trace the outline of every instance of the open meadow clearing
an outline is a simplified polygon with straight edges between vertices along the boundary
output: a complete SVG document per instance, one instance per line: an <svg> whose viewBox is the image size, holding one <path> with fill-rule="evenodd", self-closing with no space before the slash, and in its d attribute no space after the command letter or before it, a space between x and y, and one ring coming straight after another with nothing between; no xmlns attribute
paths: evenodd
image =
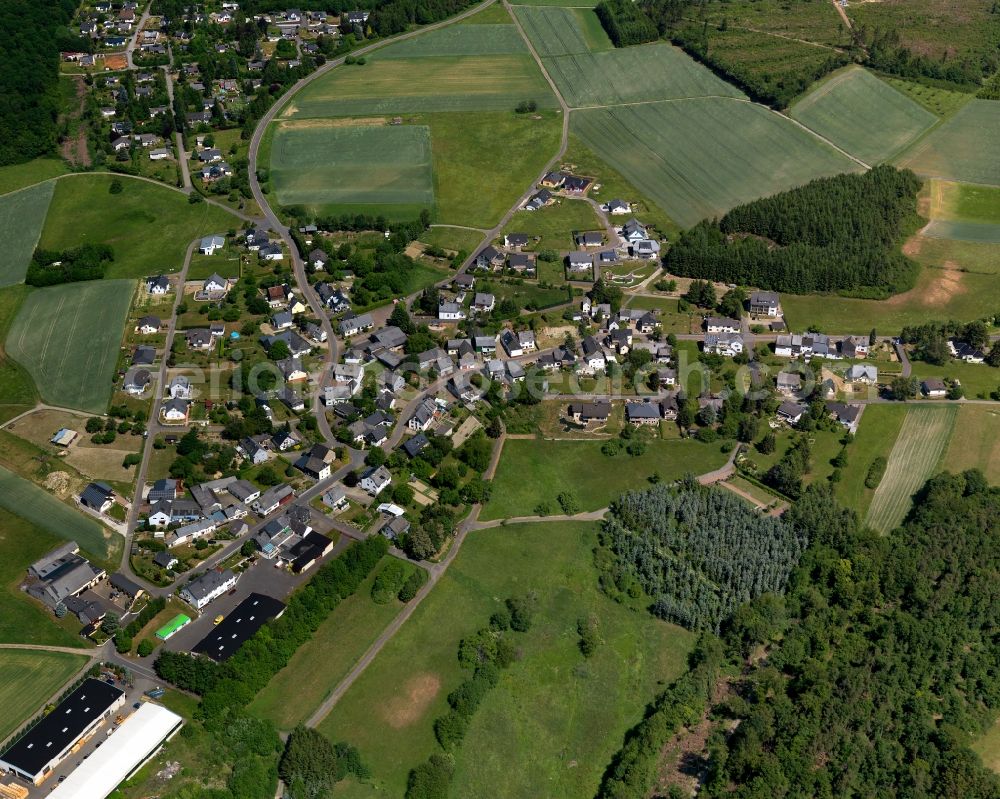
<svg viewBox="0 0 1000 799"><path fill-rule="evenodd" d="M56 547L64 544L64 539L37 525L0 507L0 643L18 643L75 647L82 647L87 643L78 635L79 625L76 620L57 620L47 609L30 599L18 588L28 566Z"/></svg>
<svg viewBox="0 0 1000 799"><path fill-rule="evenodd" d="M0 197L0 234L3 238L4 246L0 255L0 288L23 282L31 258L38 241L54 189L54 183L50 181Z"/></svg>
<svg viewBox="0 0 1000 799"><path fill-rule="evenodd" d="M482 111L513 110L520 101L533 100L541 107L550 108L556 105L555 98L533 58L527 54L514 54L393 58L390 47L379 57L372 56L367 64L336 69L313 81L293 98L283 112L283 118L316 118L378 114L397 114L445 111Z"/></svg>
<svg viewBox="0 0 1000 799"><path fill-rule="evenodd" d="M52 158L39 158L28 162L0 167L0 195L15 191L67 173L68 168L64 160Z"/></svg>
<svg viewBox="0 0 1000 799"><path fill-rule="evenodd" d="M529 251L539 251L549 249L560 251L571 250L577 248L572 233L582 231L603 230L604 226L591 205L583 201L563 199L554 204L534 211L519 210L512 216L503 233L524 233L533 238L537 237L539 241L531 241L525 249Z"/></svg>
<svg viewBox="0 0 1000 799"><path fill-rule="evenodd" d="M821 82L790 108L790 116L853 155L872 165L884 161L900 151L938 120L935 116L864 69L854 66L846 69Z"/></svg>
<svg viewBox="0 0 1000 799"><path fill-rule="evenodd" d="M574 112L571 129L596 153L665 210L671 218L688 228L702 219L720 216L735 205L801 185L814 178L858 170L860 166L785 118L761 106L733 99L708 98Z"/></svg>
<svg viewBox="0 0 1000 799"><path fill-rule="evenodd" d="M720 79L677 48L662 42L592 53L583 52L546 59L545 66L568 104L576 109L630 103L699 97L724 97L745 98L738 89Z"/></svg>
<svg viewBox="0 0 1000 799"><path fill-rule="evenodd" d="M909 168L921 175L981 184L1000 185L1000 137L994 134L1000 127L1000 101L980 100L976 99L963 106L957 113L925 136L896 160L897 165Z"/></svg>
<svg viewBox="0 0 1000 799"><path fill-rule="evenodd" d="M982 470L991 484L1000 486L1000 413L995 407L966 405L959 408L954 430L948 444L942 464L943 469L955 473L974 468Z"/></svg>
<svg viewBox="0 0 1000 799"><path fill-rule="evenodd" d="M270 179L279 203L286 206L303 205L317 215L343 213L347 206L361 204L386 208L386 215L400 219L413 219L425 208L432 211L434 205L433 178L431 160L430 131L426 126L405 125L393 126L299 124L281 121L277 127L272 145Z"/></svg>
<svg viewBox="0 0 1000 799"><path fill-rule="evenodd" d="M543 58L603 50L612 50L613 46L595 13L591 9L573 8L519 6L514 11L539 56Z"/></svg>
<svg viewBox="0 0 1000 799"><path fill-rule="evenodd" d="M641 718L643 708L663 683L679 675L694 638L690 633L614 602L599 591L592 551L596 544L597 524L540 523L470 533L454 563L411 617L319 727L332 740L350 740L372 770L374 786L346 783L334 792L339 797L402 796L409 770L440 749L434 738L433 721L447 709L446 697L466 676L456 657L459 641L485 625L507 597L534 594L537 606L530 632L514 635L522 657L502 673L500 684L484 698L457 753L451 796L537 797L540 784L546 797L565 799L592 796L613 753L620 747L624 731ZM593 656L585 661L578 648L577 620L582 617L595 619L601 640Z"/></svg>
<svg viewBox="0 0 1000 799"><path fill-rule="evenodd" d="M929 214L932 220L963 221L967 222L1000 224L1000 188L991 186L978 185L934 179L927 182L930 205Z"/></svg>
<svg viewBox="0 0 1000 799"><path fill-rule="evenodd" d="M779 40L783 36L829 46L849 45L849 32L843 30L842 22L836 10L831 4L807 2L789 3L784 0L731 0L723 4L706 6L706 17L709 22L709 42L714 43L714 34L727 32L716 29L726 19L728 29L748 28L769 33Z"/></svg>
<svg viewBox="0 0 1000 799"><path fill-rule="evenodd" d="M370 594L377 575L393 559L386 557L380 568L374 571L351 596L343 600L323 622L308 642L298 649L285 668L278 672L248 707L250 714L272 720L279 729L290 730L307 719L346 675L383 630L402 609L403 604L394 598L383 604L376 603ZM417 567L405 562L407 576Z"/></svg>
<svg viewBox="0 0 1000 799"><path fill-rule="evenodd" d="M995 772L1000 773L1000 717L988 728L985 733L971 743L970 748L979 755L985 766Z"/></svg>
<svg viewBox="0 0 1000 799"><path fill-rule="evenodd" d="M842 470L842 480L835 485L836 495L842 504L857 511L863 517L876 490L864 486L868 470L875 458L879 456L888 458L906 416L907 407L897 404L868 404L864 410L855 440L848 448L848 467Z"/></svg>
<svg viewBox="0 0 1000 799"><path fill-rule="evenodd" d="M18 361L31 375L44 401L50 404L103 414L111 395L112 384L128 309L135 289L135 282L130 280L101 280L55 286L32 291L23 302L7 336L5 346L8 355Z"/></svg>
<svg viewBox="0 0 1000 799"><path fill-rule="evenodd" d="M626 454L608 457L601 453L602 441L507 439L494 480L492 496L481 514L481 519L495 519L535 514L539 503L549 503L552 513L559 513L556 497L563 492L569 492L578 499L581 511L590 511L605 507L617 494L646 484L647 479L656 471L663 480L677 479L687 473L702 474L721 467L727 458L716 445L703 444L692 439L666 441L654 440L649 442L644 453L636 458Z"/></svg>
<svg viewBox="0 0 1000 799"><path fill-rule="evenodd" d="M0 289L0 424L35 406L37 399L37 391L31 376L26 369L10 357L3 346L10 328L24 300L32 290L23 284Z"/></svg>
<svg viewBox="0 0 1000 799"><path fill-rule="evenodd" d="M886 535L902 523L910 509L912 497L935 471L952 433L958 410L956 406L913 406L908 409L895 444L889 456L885 473L871 500L865 522L874 529Z"/></svg>
<svg viewBox="0 0 1000 799"><path fill-rule="evenodd" d="M98 522L57 499L45 490L22 477L0 466L0 506L63 540L76 541L83 550L102 560L108 560L111 553L110 533Z"/></svg>
<svg viewBox="0 0 1000 799"><path fill-rule="evenodd" d="M214 205L207 203L191 204L183 193L156 184L120 176L92 174L67 177L57 182L39 244L46 249L61 251L88 243L109 244L114 250L114 260L108 267L106 278L138 277L180 270L185 253L192 240L211 233L223 234L243 224L239 218ZM111 182L116 179L122 183L123 191L115 195L109 192Z"/></svg>
<svg viewBox="0 0 1000 799"><path fill-rule="evenodd" d="M373 62L377 60L421 57L462 56L480 56L527 53L527 47L509 17L504 13L506 21L502 23L467 25L450 25L383 48L371 57Z"/></svg>
<svg viewBox="0 0 1000 799"><path fill-rule="evenodd" d="M996 275L1000 269L1000 245L915 236L906 243L904 252L921 266L914 288L885 300L856 299L830 295L783 295L782 302L787 324L792 330L812 326L824 332L838 333L875 328L882 335L898 333L904 326L924 323L930 320L971 320L995 313L1000 296Z"/></svg>
<svg viewBox="0 0 1000 799"><path fill-rule="evenodd" d="M58 691L76 672L84 667L88 661L88 656L57 652L18 650L2 650L0 654L0 705L3 709L0 719L0 741L18 731L20 727L42 709L42 704Z"/></svg>

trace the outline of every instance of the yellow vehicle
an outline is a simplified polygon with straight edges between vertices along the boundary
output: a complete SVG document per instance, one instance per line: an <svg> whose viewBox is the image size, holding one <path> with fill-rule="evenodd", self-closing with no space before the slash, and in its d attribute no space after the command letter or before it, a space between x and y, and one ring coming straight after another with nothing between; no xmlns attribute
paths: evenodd
<svg viewBox="0 0 1000 799"><path fill-rule="evenodd" d="M214 624L217 625L221 623L224 619L224 615L217 615L214 620Z"/></svg>

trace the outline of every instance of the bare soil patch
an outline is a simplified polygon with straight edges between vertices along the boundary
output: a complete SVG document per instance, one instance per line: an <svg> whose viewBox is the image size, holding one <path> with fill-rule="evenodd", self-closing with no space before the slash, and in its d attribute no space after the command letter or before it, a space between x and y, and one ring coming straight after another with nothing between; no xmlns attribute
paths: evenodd
<svg viewBox="0 0 1000 799"><path fill-rule="evenodd" d="M58 471L49 474L46 478L43 486L49 491L61 499L65 498L69 495L72 481L68 472Z"/></svg>
<svg viewBox="0 0 1000 799"><path fill-rule="evenodd" d="M924 240L920 235L913 236L905 242L902 248L903 255L910 257L915 257L921 252Z"/></svg>
<svg viewBox="0 0 1000 799"><path fill-rule="evenodd" d="M440 690L440 679L437 674L426 672L411 677L402 687L398 694L390 698L381 711L383 717L389 725L398 730L412 724L421 718Z"/></svg>
<svg viewBox="0 0 1000 799"><path fill-rule="evenodd" d="M351 118L299 119L284 119L279 122L280 128L292 129L333 128L359 126L383 126L388 124L388 119L384 117L357 117ZM296 109L291 105L286 113L290 115L294 113Z"/></svg>

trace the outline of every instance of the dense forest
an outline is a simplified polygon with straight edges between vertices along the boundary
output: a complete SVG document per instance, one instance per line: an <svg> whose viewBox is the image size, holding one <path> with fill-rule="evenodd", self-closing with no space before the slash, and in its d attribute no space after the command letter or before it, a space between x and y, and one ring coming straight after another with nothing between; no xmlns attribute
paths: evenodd
<svg viewBox="0 0 1000 799"><path fill-rule="evenodd" d="M613 555L601 578L604 589L636 595L635 584L652 599L652 612L659 617L692 629L718 630L738 606L766 592L781 592L807 541L803 530L776 517L762 516L735 495L688 480L676 487L657 485L645 491L627 493L612 503L611 513L602 530L601 542Z"/></svg>
<svg viewBox="0 0 1000 799"><path fill-rule="evenodd" d="M43 0L39 3L27 3L22 0L0 0L0 165L19 163L54 152L57 141L57 119L59 111L59 69L60 51L86 49L69 31L68 26L77 6L75 0Z"/></svg>
<svg viewBox="0 0 1000 799"><path fill-rule="evenodd" d="M656 40L661 35L655 25L639 6L629 0L602 0L595 9L596 13L609 37L616 47L622 47L639 44Z"/></svg>
<svg viewBox="0 0 1000 799"><path fill-rule="evenodd" d="M916 197L921 182L912 172L883 165L861 174L848 174L814 180L807 185L734 208L719 221L703 221L681 235L664 260L667 271L675 275L747 285L791 293L833 292L878 299L912 287L917 267L899 252L900 239L916 217Z"/></svg>
<svg viewBox="0 0 1000 799"><path fill-rule="evenodd" d="M649 796L663 744L683 725L697 719L708 697L717 697L708 717L716 720L705 746L706 766L701 792L712 799L887 797L981 799L1000 796L1000 780L967 748L970 737L981 733L1000 707L1000 660L996 620L1000 607L996 576L1000 566L1000 489L990 487L980 471L933 477L919 493L906 523L887 538L865 529L854 512L838 505L829 486L810 486L784 516L785 524L809 537L809 545L790 574L784 595L768 592L736 609L722 624L723 658L705 634L694 651L691 670L652 703L645 719L630 732L605 775L598 797L637 799ZM715 673L728 690L715 692L707 682Z"/></svg>
<svg viewBox="0 0 1000 799"><path fill-rule="evenodd" d="M86 244L79 247L61 252L45 250L41 248L35 250L26 273L25 282L29 285L41 287L73 282L102 279L110 262L115 258L111 246L99 244Z"/></svg>

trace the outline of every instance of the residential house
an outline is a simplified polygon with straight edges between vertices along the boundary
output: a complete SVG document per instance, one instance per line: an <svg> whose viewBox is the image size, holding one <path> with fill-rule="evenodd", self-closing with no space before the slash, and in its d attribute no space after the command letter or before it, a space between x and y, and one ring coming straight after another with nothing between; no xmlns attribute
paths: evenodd
<svg viewBox="0 0 1000 799"><path fill-rule="evenodd" d="M223 595L236 586L239 577L230 570L220 571L214 570L207 572L186 585L180 594L181 598L199 610L206 606L218 597Z"/></svg>
<svg viewBox="0 0 1000 799"><path fill-rule="evenodd" d="M927 378L921 382L921 392L925 397L937 399L946 397L948 389L944 381L940 378Z"/></svg>
<svg viewBox="0 0 1000 799"><path fill-rule="evenodd" d="M115 495L113 489L103 482L92 482L86 486L79 496L79 501L81 505L102 514L109 510L115 502Z"/></svg>
<svg viewBox="0 0 1000 799"><path fill-rule="evenodd" d="M308 376L302 365L301 358L297 357L292 357L277 361L274 365L278 368L286 382L293 382L305 380Z"/></svg>
<svg viewBox="0 0 1000 799"><path fill-rule="evenodd" d="M474 275L467 273L462 273L457 275L452 282L454 287L459 290L466 291L470 290L474 287L476 279Z"/></svg>
<svg viewBox="0 0 1000 799"><path fill-rule="evenodd" d="M569 273L577 274L590 272L593 268L593 254L586 252L570 252L567 257L567 264Z"/></svg>
<svg viewBox="0 0 1000 799"><path fill-rule="evenodd" d="M188 417L190 401L182 399L168 399L161 407L161 415L165 422L185 422Z"/></svg>
<svg viewBox="0 0 1000 799"><path fill-rule="evenodd" d="M211 294L229 291L229 280L220 276L218 273L213 273L209 278L204 281L202 288L203 292Z"/></svg>
<svg viewBox="0 0 1000 799"><path fill-rule="evenodd" d="M331 475L331 464L335 458L332 451L323 444L314 444L307 452L303 453L294 465L306 475L317 481L323 480Z"/></svg>
<svg viewBox="0 0 1000 799"><path fill-rule="evenodd" d="M775 354L781 357L797 358L801 357L805 360L815 357L837 359L836 350L831 348L829 336L817 333L810 333L802 335L797 334L787 335L779 335L776 340L775 349Z"/></svg>
<svg viewBox="0 0 1000 799"><path fill-rule="evenodd" d="M856 364L849 367L845 373L845 381L851 383L860 383L870 385L875 385L878 381L878 370L875 366L864 364Z"/></svg>
<svg viewBox="0 0 1000 799"><path fill-rule="evenodd" d="M491 271L502 267L505 259L504 253L499 250L492 245L488 245L479 252L473 260L474 267L481 270Z"/></svg>
<svg viewBox="0 0 1000 799"><path fill-rule="evenodd" d="M213 255L217 250L222 249L225 245L225 238L221 235L210 235L202 238L199 245L199 253L203 255ZM229 285L227 283L224 288Z"/></svg>
<svg viewBox="0 0 1000 799"><path fill-rule="evenodd" d="M777 415L778 419L792 425L797 424L804 414L808 412L808 407L804 405L791 401L784 401L779 406L777 410Z"/></svg>
<svg viewBox="0 0 1000 799"><path fill-rule="evenodd" d="M435 418L437 410L437 406L433 400L429 398L425 398L418 405L413 414L407 422L407 427L412 430L419 431L425 431L429 429Z"/></svg>
<svg viewBox="0 0 1000 799"><path fill-rule="evenodd" d="M660 252L660 245L658 241L650 239L643 239L630 245L630 250L634 258L646 260L657 258Z"/></svg>
<svg viewBox="0 0 1000 799"><path fill-rule="evenodd" d="M441 301L438 308L438 319L442 321L455 321L465 319L467 315L463 307L459 304L455 302Z"/></svg>
<svg viewBox="0 0 1000 799"><path fill-rule="evenodd" d="M346 337L353 336L371 329L374 327L374 320L370 313L365 313L360 315L348 314L339 324L339 328L341 335Z"/></svg>
<svg viewBox="0 0 1000 799"><path fill-rule="evenodd" d="M542 189L530 197L523 207L526 211L533 211L538 210L552 203L554 199L552 194L546 189Z"/></svg>
<svg viewBox="0 0 1000 799"><path fill-rule="evenodd" d="M649 400L636 402L626 402L625 407L626 420L631 424L636 426L657 425L662 417L660 404Z"/></svg>
<svg viewBox="0 0 1000 799"><path fill-rule="evenodd" d="M292 501L295 495L291 486L287 484L279 484L268 489L254 502L252 506L256 513L262 517L265 517Z"/></svg>
<svg viewBox="0 0 1000 799"><path fill-rule="evenodd" d="M500 342L510 357L519 357L525 353L516 334L509 330L504 330L500 336Z"/></svg>
<svg viewBox="0 0 1000 799"><path fill-rule="evenodd" d="M133 396L141 396L145 391L151 380L151 374L147 369L141 368L134 368L129 370L126 374L122 389L127 393Z"/></svg>
<svg viewBox="0 0 1000 799"><path fill-rule="evenodd" d="M578 232L575 236L576 246L583 248L600 247L603 243L603 235L598 231Z"/></svg>
<svg viewBox="0 0 1000 799"><path fill-rule="evenodd" d="M632 218L625 223L622 227L621 232L622 239L628 243L634 244L640 241L648 239L647 229L644 225L634 218Z"/></svg>
<svg viewBox="0 0 1000 799"><path fill-rule="evenodd" d="M753 316L777 317L781 315L781 310L779 293L771 291L755 291L751 293L749 300L749 313Z"/></svg>
<svg viewBox="0 0 1000 799"><path fill-rule="evenodd" d="M269 451L261 440L256 437L248 437L241 440L237 447L242 456L253 465L258 465L268 461L271 455Z"/></svg>
<svg viewBox="0 0 1000 799"><path fill-rule="evenodd" d="M488 313L492 311L496 304L496 297L491 293L476 293L472 306L475 311L479 313Z"/></svg>
<svg viewBox="0 0 1000 799"><path fill-rule="evenodd" d="M601 208L603 210L612 215L624 215L632 212L631 205L626 201L619 199L613 199Z"/></svg>
<svg viewBox="0 0 1000 799"><path fill-rule="evenodd" d="M579 423L587 423L594 422L603 423L607 422L611 412L611 403L608 401L594 401L590 402L571 403L568 408L568 414L573 420Z"/></svg>
<svg viewBox="0 0 1000 799"><path fill-rule="evenodd" d="M510 270L516 273L527 276L534 276L537 270L536 263L536 255L529 253L521 253L511 253L508 257L508 266Z"/></svg>
<svg viewBox="0 0 1000 799"><path fill-rule="evenodd" d="M183 493L183 483L181 480L172 478L165 478L155 481L149 490L146 497L146 501L152 503L163 501L172 501L178 499Z"/></svg>
<svg viewBox="0 0 1000 799"><path fill-rule="evenodd" d="M869 350L869 342L868 337L864 337L848 336L839 343L839 347L840 355L846 359L863 359L867 358Z"/></svg>
<svg viewBox="0 0 1000 799"><path fill-rule="evenodd" d="M376 467L368 467L361 475L359 486L372 496L377 496L386 488L391 484L391 473L383 466Z"/></svg>
<svg viewBox="0 0 1000 799"><path fill-rule="evenodd" d="M147 292L154 295L164 295L170 290L170 280L164 275L157 275L147 279L145 284Z"/></svg>
<svg viewBox="0 0 1000 799"><path fill-rule="evenodd" d="M733 357L743 352L744 344L742 337L737 334L728 333L718 334L709 333L705 335L704 344L704 352L716 354L728 357Z"/></svg>
<svg viewBox="0 0 1000 799"><path fill-rule="evenodd" d="M776 387L778 392L784 395L789 396L801 391L802 385L801 375L797 373L781 371L776 377Z"/></svg>
<svg viewBox="0 0 1000 799"><path fill-rule="evenodd" d="M343 510L347 508L349 503L346 493L342 485L336 484L323 494L322 500L327 506L333 510Z"/></svg>
<svg viewBox="0 0 1000 799"><path fill-rule="evenodd" d="M504 246L508 249L519 250L528 244L530 240L529 236L524 233L509 233L504 235Z"/></svg>
<svg viewBox="0 0 1000 799"><path fill-rule="evenodd" d="M835 402L826 402L826 409L832 418L837 421L851 432L855 434L858 424L864 406L857 404L847 404Z"/></svg>
<svg viewBox="0 0 1000 799"><path fill-rule="evenodd" d="M737 333L741 332L741 323L739 320L730 318L707 316L704 320L704 325L706 333Z"/></svg>
<svg viewBox="0 0 1000 799"><path fill-rule="evenodd" d="M230 495L240 502L246 504L253 502L261 496L261 490L247 480L239 479L228 485L227 490Z"/></svg>

